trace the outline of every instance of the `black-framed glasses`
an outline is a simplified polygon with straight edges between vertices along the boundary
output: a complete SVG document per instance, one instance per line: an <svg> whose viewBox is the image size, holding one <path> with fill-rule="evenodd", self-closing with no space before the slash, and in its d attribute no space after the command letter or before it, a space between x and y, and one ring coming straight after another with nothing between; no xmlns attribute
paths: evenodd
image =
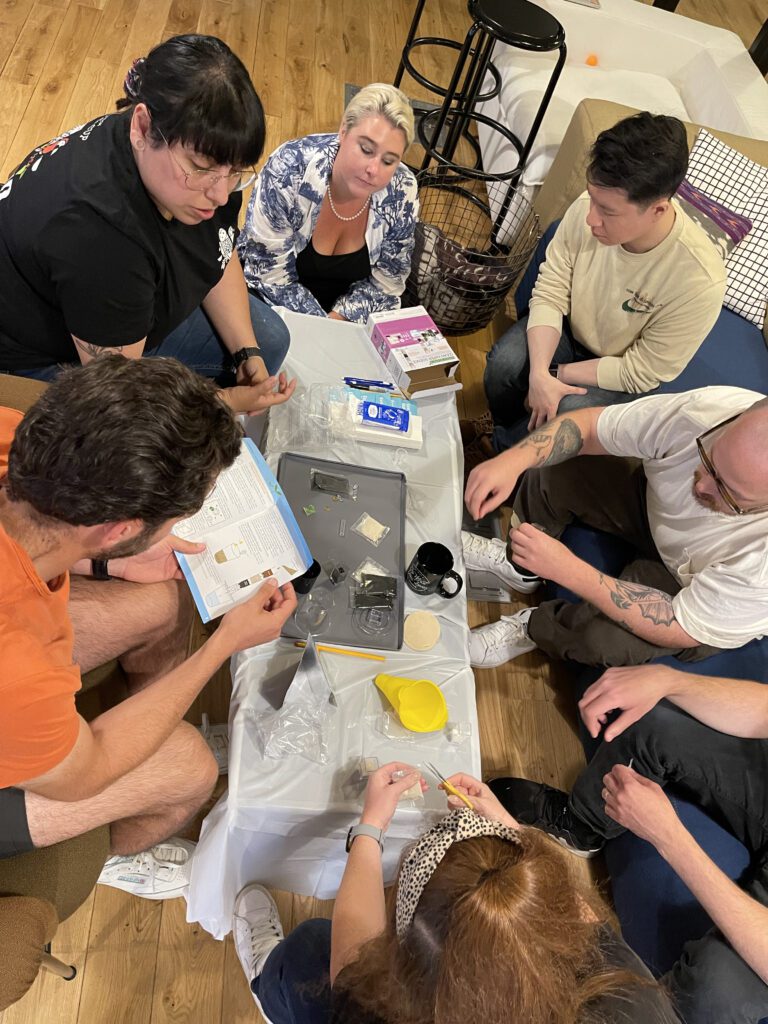
<svg viewBox="0 0 768 1024"><path fill-rule="evenodd" d="M703 443L706 438L735 421L742 413L737 413L703 433L696 440L699 457L706 472L712 478L721 497L732 512L737 515L744 515L768 511L768 504L759 505L747 508L742 508L730 493L727 487L717 472Z"/></svg>
<svg viewBox="0 0 768 1024"><path fill-rule="evenodd" d="M186 187L195 191L204 192L213 187L221 180L226 180L228 192L242 191L249 187L256 179L256 173L253 169L232 171L227 174L218 174L211 170L196 168L188 171L174 155L168 142L161 130L155 125L156 129L166 145L169 155L181 172L184 178Z"/></svg>

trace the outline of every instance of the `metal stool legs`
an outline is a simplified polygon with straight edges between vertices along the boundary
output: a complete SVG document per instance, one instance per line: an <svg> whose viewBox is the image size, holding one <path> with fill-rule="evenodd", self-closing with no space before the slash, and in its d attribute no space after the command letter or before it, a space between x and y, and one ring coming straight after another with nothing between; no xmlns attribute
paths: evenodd
<svg viewBox="0 0 768 1024"><path fill-rule="evenodd" d="M405 66L404 56L410 49L413 43L424 8L426 0L417 0L416 8L412 20L407 38L402 52L399 66L393 82L394 86L399 88L403 77L406 65Z"/></svg>

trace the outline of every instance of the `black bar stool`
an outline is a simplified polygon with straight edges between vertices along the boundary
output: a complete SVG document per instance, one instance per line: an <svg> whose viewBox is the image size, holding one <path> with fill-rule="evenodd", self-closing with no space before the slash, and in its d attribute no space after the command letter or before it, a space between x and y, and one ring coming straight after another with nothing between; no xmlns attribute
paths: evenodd
<svg viewBox="0 0 768 1024"><path fill-rule="evenodd" d="M399 86L405 69L422 85L443 98L442 106L421 118L416 134L425 151L422 170L433 160L445 166L460 169L455 160L456 149L462 137L471 144L475 157L474 170L480 169L481 158L478 143L468 130L472 122L481 121L510 140L519 156L515 179L519 178L537 134L566 59L565 33L561 24L549 13L528 0L468 0L468 10L473 22L463 43L438 37L417 37L416 33L426 0L418 1L394 83ZM497 40L515 48L536 52L559 50L559 56L527 138L523 142L497 122L475 111L476 105L498 96L501 88L501 78L491 58ZM459 54L447 89L431 81L413 66L411 52L423 45L439 45L458 50ZM491 76L490 87L482 91L488 72Z"/></svg>

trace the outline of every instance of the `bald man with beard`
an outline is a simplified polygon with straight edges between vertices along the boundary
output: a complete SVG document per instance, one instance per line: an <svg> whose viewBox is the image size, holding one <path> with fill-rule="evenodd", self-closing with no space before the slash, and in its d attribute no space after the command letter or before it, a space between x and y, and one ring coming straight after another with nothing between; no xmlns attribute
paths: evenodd
<svg viewBox="0 0 768 1024"><path fill-rule="evenodd" d="M580 601L548 601L473 630L469 646L473 666L496 666L537 647L554 657L592 665L637 665L667 654L694 662L721 650L737 648L768 633L768 399L759 393L732 387L709 387L681 394L645 397L627 405L577 410L559 417L470 474L465 495L468 508L476 520L494 509L518 486L510 535L513 565L501 541L463 534L464 554L468 567L491 571L509 587L529 594L546 578L573 592ZM576 556L557 539L573 520L617 536L628 543L635 554L618 577L605 575Z"/></svg>

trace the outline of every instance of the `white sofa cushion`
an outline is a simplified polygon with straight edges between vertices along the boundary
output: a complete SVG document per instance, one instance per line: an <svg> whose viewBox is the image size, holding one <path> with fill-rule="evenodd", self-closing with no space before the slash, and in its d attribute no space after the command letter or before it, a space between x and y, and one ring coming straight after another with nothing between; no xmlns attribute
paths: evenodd
<svg viewBox="0 0 768 1024"><path fill-rule="evenodd" d="M672 115L684 120L691 120L679 93L668 80L655 74L621 70L605 70L599 67L574 67L565 65L528 159L522 180L525 185L538 185L542 183L553 161L576 106L585 98L609 100L652 112ZM541 62L533 58L518 58L517 67L506 67L500 100L505 112L505 120L518 139L525 140L528 136L552 71L551 67L542 68ZM493 154L492 167L497 167L496 158L507 156L506 164L510 167L517 165L512 147L506 142L507 155L499 145L499 153ZM484 166L489 167L488 155L484 154Z"/></svg>

